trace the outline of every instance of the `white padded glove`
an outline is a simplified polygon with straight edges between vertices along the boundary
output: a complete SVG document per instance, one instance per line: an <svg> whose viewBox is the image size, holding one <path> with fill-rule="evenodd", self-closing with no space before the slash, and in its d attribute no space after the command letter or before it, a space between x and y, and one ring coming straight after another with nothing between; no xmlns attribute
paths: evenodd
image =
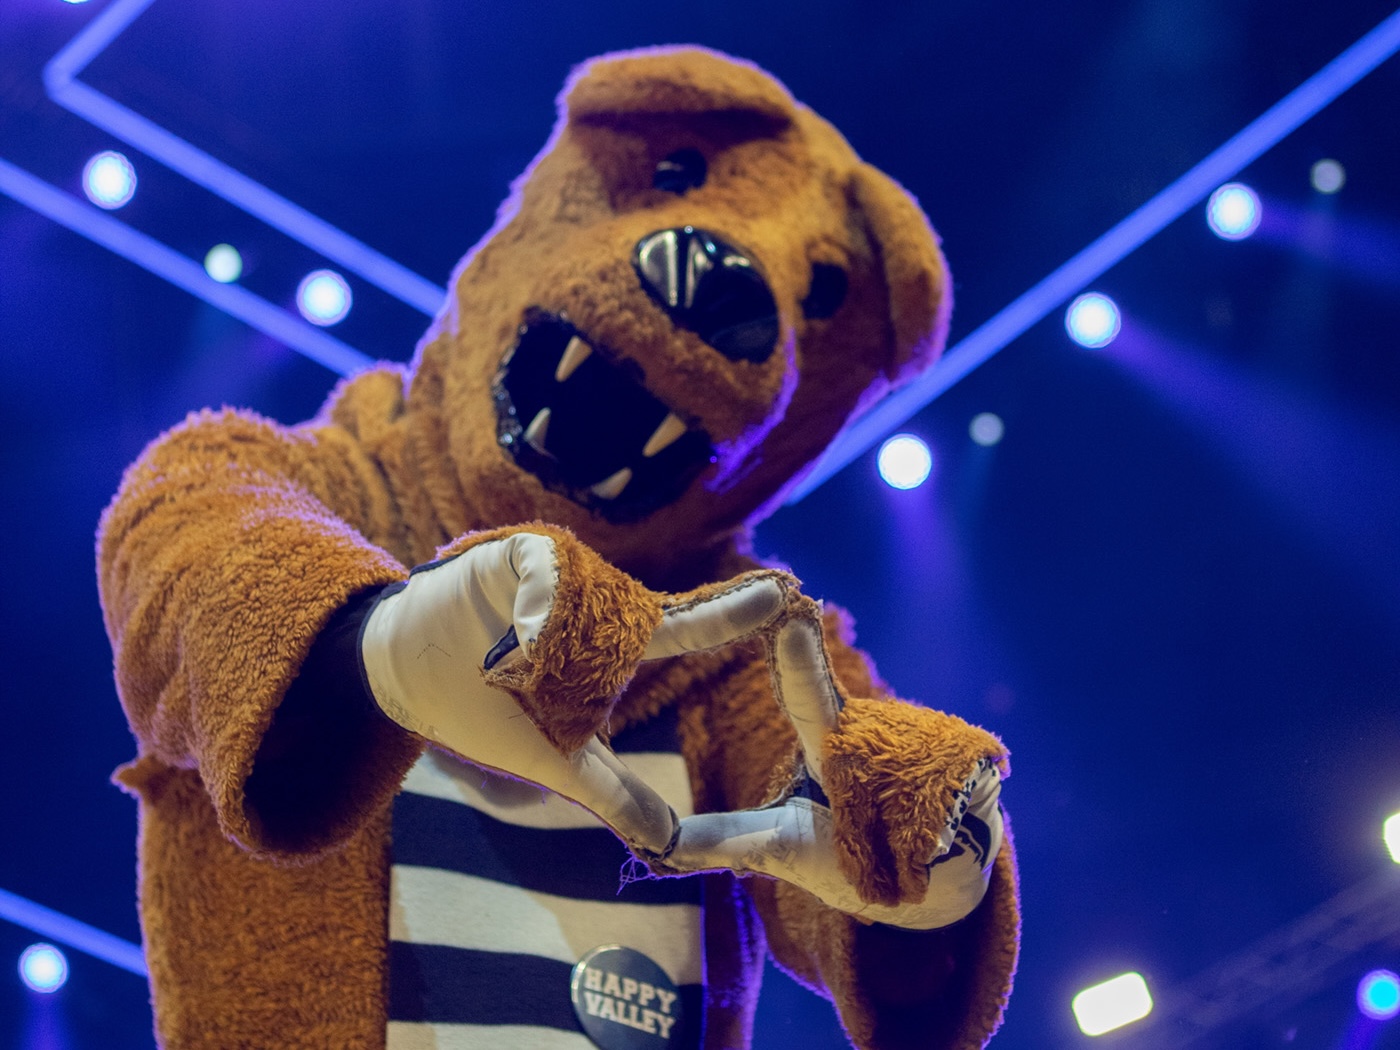
<svg viewBox="0 0 1400 1050"><path fill-rule="evenodd" d="M952 800L946 825L938 829L934 847L919 863L927 868L927 882L921 899L893 904L869 903L840 870L832 804L825 794L822 745L837 729L843 700L833 678L821 634L820 620L812 615L790 618L776 633L770 647L774 688L779 702L798 735L805 769L788 798L766 807L736 812L705 813L681 819L678 841L658 869L675 873L722 869L771 876L803 888L831 907L864 919L911 929L931 929L951 924L967 916L985 896L992 863L1002 845L1003 825L998 803L1000 776L992 758L973 759L974 768Z"/></svg>
<svg viewBox="0 0 1400 1050"><path fill-rule="evenodd" d="M638 856L664 854L676 835L676 817L668 805L594 736L569 755L552 745L511 694L487 679L528 664L551 619L561 567L554 538L537 533L518 532L484 541L447 560L414 571L406 585L378 600L361 633L361 657L372 696L392 720L469 762L538 784L587 808L612 828ZM665 596L660 623L652 633L642 658L653 659L712 648L752 634L773 617L783 605L785 584L780 574L769 572L743 575L722 588L707 588L701 597Z"/></svg>

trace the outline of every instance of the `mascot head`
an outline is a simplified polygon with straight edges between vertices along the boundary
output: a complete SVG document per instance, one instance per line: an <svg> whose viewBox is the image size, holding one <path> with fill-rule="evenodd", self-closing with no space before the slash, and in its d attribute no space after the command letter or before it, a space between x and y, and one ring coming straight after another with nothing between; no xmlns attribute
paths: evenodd
<svg viewBox="0 0 1400 1050"><path fill-rule="evenodd" d="M617 564L649 576L666 576L668 566L724 546L771 509L856 411L933 361L943 344L950 305L949 278L933 232L913 199L889 178L861 161L841 136L756 67L697 48L640 51L597 58L577 70L561 95L559 120L548 144L516 184L492 231L458 266L448 304L418 350L408 404L420 452L446 466L431 487L438 513L450 527L540 519L566 526Z"/></svg>

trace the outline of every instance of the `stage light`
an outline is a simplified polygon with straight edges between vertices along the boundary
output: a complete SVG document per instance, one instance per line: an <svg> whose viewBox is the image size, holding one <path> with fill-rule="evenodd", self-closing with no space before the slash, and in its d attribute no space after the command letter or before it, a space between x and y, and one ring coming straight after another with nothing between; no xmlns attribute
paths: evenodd
<svg viewBox="0 0 1400 1050"><path fill-rule="evenodd" d="M1357 1004L1362 1013L1375 1020L1389 1020L1400 1014L1400 977L1388 970L1374 970L1364 976L1357 987Z"/></svg>
<svg viewBox="0 0 1400 1050"><path fill-rule="evenodd" d="M900 434L885 441L880 447L877 457L878 468L881 478L892 487L903 490L916 488L928 478L932 469L932 455L927 443L912 435Z"/></svg>
<svg viewBox="0 0 1400 1050"><path fill-rule="evenodd" d="M1076 298L1066 311L1065 320L1066 329L1073 340L1085 347L1093 349L1101 348L1111 343L1121 330L1121 316L1116 303L1110 298L1099 293L1086 293Z"/></svg>
<svg viewBox="0 0 1400 1050"><path fill-rule="evenodd" d="M71 4L79 4L87 2L87 0L64 0L64 2Z"/></svg>
<svg viewBox="0 0 1400 1050"><path fill-rule="evenodd" d="M59 949L46 943L36 943L25 949L19 959L19 973L24 984L34 991L46 994L56 992L66 981L68 974L68 965L65 957Z"/></svg>
<svg viewBox="0 0 1400 1050"><path fill-rule="evenodd" d="M1072 1008L1081 1031L1088 1035L1097 1036L1124 1026L1149 1015L1153 1005L1150 993L1142 976L1134 972L1129 972L1080 992L1072 1001Z"/></svg>
<svg viewBox="0 0 1400 1050"><path fill-rule="evenodd" d="M1400 811L1387 818L1383 825L1383 838L1392 859L1395 863L1400 864Z"/></svg>
<svg viewBox="0 0 1400 1050"><path fill-rule="evenodd" d="M973 441L982 446L989 447L998 443L1003 438L1005 426L1002 419L994 413L986 412L977 415L973 418L969 426L969 433Z"/></svg>
<svg viewBox="0 0 1400 1050"><path fill-rule="evenodd" d="M1339 162L1330 158L1317 161L1312 167L1310 177L1313 188L1319 192L1327 194L1337 193L1345 183L1345 170Z"/></svg>
<svg viewBox="0 0 1400 1050"><path fill-rule="evenodd" d="M110 210L122 207L132 199L137 185L137 178L134 168L125 156L115 151L104 151L91 158L83 169L83 189L89 200L100 207Z"/></svg>
<svg viewBox="0 0 1400 1050"><path fill-rule="evenodd" d="M223 283L231 283L237 281L242 274L243 262L240 253L229 244L221 243L210 249L204 260L204 267L207 274L216 281Z"/></svg>
<svg viewBox="0 0 1400 1050"><path fill-rule="evenodd" d="M300 283L297 293L297 304L302 315L310 322L319 326L329 326L338 323L349 313L352 303L352 294L349 286L342 276L330 270L317 270L307 275Z"/></svg>
<svg viewBox="0 0 1400 1050"><path fill-rule="evenodd" d="M1229 183L1217 189L1208 200L1207 217L1209 226L1216 235L1227 240L1241 240L1251 235L1258 226L1261 215L1261 206L1257 194L1249 187L1241 183Z"/></svg>

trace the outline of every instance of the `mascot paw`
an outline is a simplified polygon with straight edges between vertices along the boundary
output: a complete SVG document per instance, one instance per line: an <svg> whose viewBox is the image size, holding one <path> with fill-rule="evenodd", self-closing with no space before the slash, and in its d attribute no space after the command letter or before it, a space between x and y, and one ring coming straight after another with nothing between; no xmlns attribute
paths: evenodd
<svg viewBox="0 0 1400 1050"><path fill-rule="evenodd" d="M763 807L731 813L708 813L682 819L675 847L653 869L664 874L723 869L766 875L800 886L831 906L863 919L914 929L942 928L964 918L982 900L1003 835L998 799L1007 754L996 737L953 716L896 701L845 698L832 672L822 639L819 609L811 600L796 595L768 635L775 694L798 736L802 758L784 796Z"/></svg>

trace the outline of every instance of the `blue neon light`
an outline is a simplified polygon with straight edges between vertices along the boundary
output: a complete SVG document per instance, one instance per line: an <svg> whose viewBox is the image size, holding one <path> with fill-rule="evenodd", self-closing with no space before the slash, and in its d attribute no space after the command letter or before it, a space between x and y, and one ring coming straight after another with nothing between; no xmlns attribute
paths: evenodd
<svg viewBox="0 0 1400 1050"><path fill-rule="evenodd" d="M204 270L214 280L224 284L232 283L238 280L242 273L243 265L241 254L233 246L226 243L220 243L211 248L204 258Z"/></svg>
<svg viewBox="0 0 1400 1050"><path fill-rule="evenodd" d="M18 967L21 979L27 987L42 994L50 994L59 990L66 982L68 975L67 959L59 949L49 944L40 943L31 945L21 954Z"/></svg>
<svg viewBox="0 0 1400 1050"><path fill-rule="evenodd" d="M352 291L342 276L332 271L323 269L311 272L300 282L297 292L297 302L299 310L308 321L319 326L331 326L344 319L350 311L353 301Z"/></svg>
<svg viewBox="0 0 1400 1050"><path fill-rule="evenodd" d="M50 185L4 160L0 160L0 190L43 215L201 298L339 374L348 375L372 363L369 357L315 328L241 286L219 283L209 276L201 265L107 214Z"/></svg>
<svg viewBox="0 0 1400 1050"><path fill-rule="evenodd" d="M1076 298L1066 312L1065 322L1066 330L1074 341L1087 348L1096 349L1106 346L1116 338L1121 328L1121 314L1115 302L1109 297L1100 293L1087 293Z"/></svg>
<svg viewBox="0 0 1400 1050"><path fill-rule="evenodd" d="M151 0L115 0L45 66L43 77L48 95L58 104L126 142L226 200L344 267L430 317L435 315L444 300L446 291L142 116L76 79L83 69L155 1Z"/></svg>
<svg viewBox="0 0 1400 1050"><path fill-rule="evenodd" d="M1395 973L1388 970L1375 970L1367 974L1359 984L1357 994L1358 1007L1367 1016L1375 1020L1388 1020L1400 1015L1400 980Z"/></svg>
<svg viewBox="0 0 1400 1050"><path fill-rule="evenodd" d="M149 975L142 948L104 931L0 888L0 918L28 929L42 936L62 943L142 977Z"/></svg>
<svg viewBox="0 0 1400 1050"><path fill-rule="evenodd" d="M1174 182L973 331L945 354L938 365L852 422L787 499L789 505L800 500L1079 291L1247 166L1400 49L1400 13L1399 9Z"/></svg>
<svg viewBox="0 0 1400 1050"><path fill-rule="evenodd" d="M1336 159L1325 158L1316 162L1312 167L1310 174L1310 180L1314 189L1321 193L1328 194L1333 194L1339 191L1345 183L1346 175L1344 167Z"/></svg>
<svg viewBox="0 0 1400 1050"><path fill-rule="evenodd" d="M126 157L118 152L108 150L95 155L86 165L83 172L83 186L85 194L93 203L107 210L112 210L122 207L133 198L138 180L134 168Z"/></svg>
<svg viewBox="0 0 1400 1050"><path fill-rule="evenodd" d="M1261 220L1262 206L1258 196L1250 187L1241 183L1230 183L1214 191L1209 199L1207 207L1207 222L1212 231L1224 240L1242 240L1251 235L1258 227Z"/></svg>

